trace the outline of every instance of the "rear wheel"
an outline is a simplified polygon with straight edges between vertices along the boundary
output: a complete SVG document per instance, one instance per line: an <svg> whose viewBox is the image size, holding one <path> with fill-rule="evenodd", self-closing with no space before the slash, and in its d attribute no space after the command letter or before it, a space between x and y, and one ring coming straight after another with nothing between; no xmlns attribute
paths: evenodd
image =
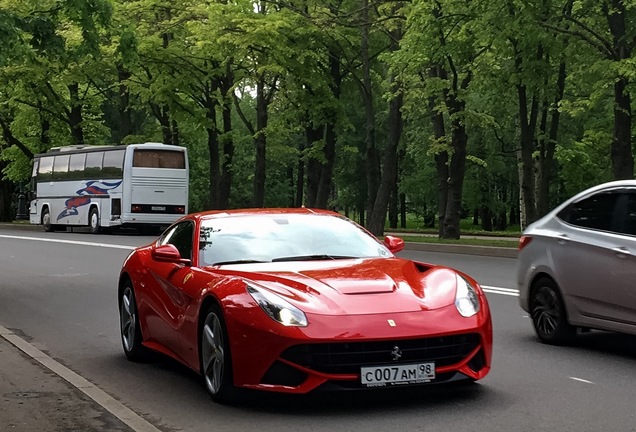
<svg viewBox="0 0 636 432"><path fill-rule="evenodd" d="M127 280L124 284L120 300L120 331L123 349L127 358L132 361L143 361L147 359L149 352L142 344L142 337L136 303L136 300L131 280Z"/></svg>
<svg viewBox="0 0 636 432"><path fill-rule="evenodd" d="M89 217L89 228L91 233L93 234L97 234L100 232L100 228L99 213L97 209L98 208L93 208L90 210Z"/></svg>
<svg viewBox="0 0 636 432"><path fill-rule="evenodd" d="M549 344L560 345L567 344L573 340L576 332L576 328L568 323L566 310L560 293L554 281L548 278L542 278L534 282L530 304L531 316L536 334L542 342Z"/></svg>
<svg viewBox="0 0 636 432"><path fill-rule="evenodd" d="M199 350L200 354L201 370L206 388L213 400L220 403L228 403L236 400L237 390L233 385L231 359L227 333L222 314L219 306L213 305L207 310L201 329Z"/></svg>

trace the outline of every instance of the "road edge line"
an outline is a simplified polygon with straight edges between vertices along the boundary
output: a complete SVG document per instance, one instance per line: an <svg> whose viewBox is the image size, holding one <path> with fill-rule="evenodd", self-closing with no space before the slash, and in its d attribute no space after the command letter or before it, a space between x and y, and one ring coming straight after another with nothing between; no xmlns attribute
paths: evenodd
<svg viewBox="0 0 636 432"><path fill-rule="evenodd" d="M80 375L66 367L49 356L8 329L0 325L0 336L29 357L42 365L66 381L71 385L82 392L87 396L136 432L161 432L159 429L101 389Z"/></svg>

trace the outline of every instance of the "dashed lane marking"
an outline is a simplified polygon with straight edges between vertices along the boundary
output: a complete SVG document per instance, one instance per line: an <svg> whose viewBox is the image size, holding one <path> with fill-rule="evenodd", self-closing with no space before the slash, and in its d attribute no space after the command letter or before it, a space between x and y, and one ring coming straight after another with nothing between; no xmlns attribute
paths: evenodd
<svg viewBox="0 0 636 432"><path fill-rule="evenodd" d="M510 296L514 296L518 297L519 295L519 290L515 289L497 287L489 286L483 286L482 284L482 290L489 293L504 295Z"/></svg>
<svg viewBox="0 0 636 432"><path fill-rule="evenodd" d="M569 377L569 379L580 382L588 384L595 384L595 382L580 378L574 377Z"/></svg>

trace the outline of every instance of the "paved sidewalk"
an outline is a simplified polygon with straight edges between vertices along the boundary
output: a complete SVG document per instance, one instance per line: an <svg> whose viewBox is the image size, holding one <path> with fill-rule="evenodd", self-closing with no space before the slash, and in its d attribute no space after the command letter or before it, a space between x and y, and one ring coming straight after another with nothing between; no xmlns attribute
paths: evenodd
<svg viewBox="0 0 636 432"><path fill-rule="evenodd" d="M0 432L67 432L71 431L84 432L98 432L111 431L128 432L132 430L109 412L59 376L55 374L0 336Z"/></svg>

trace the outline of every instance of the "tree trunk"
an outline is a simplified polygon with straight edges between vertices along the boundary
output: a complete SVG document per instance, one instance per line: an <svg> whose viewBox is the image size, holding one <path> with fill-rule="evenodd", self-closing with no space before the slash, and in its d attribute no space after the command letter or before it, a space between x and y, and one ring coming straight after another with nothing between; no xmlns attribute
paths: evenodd
<svg viewBox="0 0 636 432"><path fill-rule="evenodd" d="M337 113L334 109L330 114L328 123L325 129L324 162L322 166L318 187L316 203L316 207L321 208L327 208L333 181L333 169L335 165L337 136L336 131ZM334 51L330 51L329 57L330 77L331 79L330 90L334 100L339 101L341 92L341 81L340 58L338 53Z"/></svg>
<svg viewBox="0 0 636 432"><path fill-rule="evenodd" d="M219 204L219 209L225 209L229 208L229 200L232 182L232 167L235 148L232 133L232 99L230 93L232 91L234 78L229 65L228 65L225 79L221 85L223 127L223 135L222 139L223 147L223 156L221 164L221 170Z"/></svg>
<svg viewBox="0 0 636 432"><path fill-rule="evenodd" d="M540 140L540 156L538 170L538 184L539 182L537 201L537 217L541 217L549 211L550 207L550 199L549 192L554 168L554 156L558 135L560 116L560 111L558 107L564 95L566 75L566 63L562 61L559 66L557 81L556 94L551 109L550 129L547 135L547 139ZM546 127L542 127L545 136Z"/></svg>
<svg viewBox="0 0 636 432"><path fill-rule="evenodd" d="M208 205L209 209L220 209L220 191L219 146L218 131L216 125L216 112L214 104L210 103L213 106L208 106L206 116L208 123L206 128L207 134L207 143L209 154L209 201Z"/></svg>
<svg viewBox="0 0 636 432"><path fill-rule="evenodd" d="M317 203L321 172L322 167L320 161L314 157L309 157L307 164L307 198L306 203L307 207L314 208L316 207ZM311 126L307 126L305 129L306 142L307 148L312 149L316 144L322 140L324 133L324 126L319 126L315 127Z"/></svg>
<svg viewBox="0 0 636 432"><path fill-rule="evenodd" d="M398 147L400 142L403 126L403 122L401 110L403 103L403 98L402 94L398 89L398 85L392 77L391 91L398 94L389 102L388 127L389 127L388 138L388 142L385 150L384 159L384 163L380 185L375 201L372 212L369 216L368 224L368 228L374 235L379 236L383 235L387 208L391 194L391 191L395 189L397 176L398 152Z"/></svg>
<svg viewBox="0 0 636 432"><path fill-rule="evenodd" d="M453 151L448 172L448 196L443 223L443 238L450 239L460 239L460 233L459 223L461 218L463 183L465 172L467 138L468 139L463 122L457 119L451 122L452 130L452 138L451 140ZM464 103L452 97L451 102L452 112L456 113L463 112L464 108Z"/></svg>
<svg viewBox="0 0 636 432"><path fill-rule="evenodd" d="M299 151L300 155L298 159L297 167L296 184L295 207L301 207L303 204L304 191L305 169L305 164L303 156L304 149L304 145L301 140L299 147Z"/></svg>
<svg viewBox="0 0 636 432"><path fill-rule="evenodd" d="M79 98L79 86L76 82L68 85L70 100L70 110L68 116L72 139L75 145L79 145L84 144L83 116L82 109L82 104Z"/></svg>
<svg viewBox="0 0 636 432"><path fill-rule="evenodd" d="M134 134L133 120L132 115L132 108L130 104L130 93L128 87L124 82L132 76L129 71L124 68L122 64L118 64L117 67L119 86L119 102L118 106L119 116L119 121L117 127L117 134L118 138L115 140L119 143L123 142L127 136Z"/></svg>
<svg viewBox="0 0 636 432"><path fill-rule="evenodd" d="M362 0L361 15L361 48L362 70L363 76L361 90L365 111L365 129L366 133L365 140L366 147L364 156L367 188L367 200L366 204L367 214L370 220L374 207L379 185L380 174L380 159L378 150L375 141L375 115L373 103L373 96L371 72L371 65L369 47L369 32L370 28L369 9L369 0Z"/></svg>
<svg viewBox="0 0 636 432"><path fill-rule="evenodd" d="M632 179L634 175L634 160L631 145L631 102L628 88L629 80L627 76L620 74L614 84L614 136L612 144L611 155L613 174L615 179ZM636 38L631 37L627 34L626 17L626 2L622 0L612 0L603 4L603 8L613 39L614 62L631 58L631 53L636 43Z"/></svg>
<svg viewBox="0 0 636 432"><path fill-rule="evenodd" d="M11 181L4 179L0 175L0 222L10 222L14 220L15 215L13 211L12 201L14 190L14 185ZM7 167L8 163L0 160L0 173Z"/></svg>
<svg viewBox="0 0 636 432"><path fill-rule="evenodd" d="M256 120L256 135L254 139L255 151L256 155L253 188L253 196L252 205L255 207L263 207L265 198L266 162L266 129L268 122L268 105L265 93L265 81L263 77L260 77L257 82L257 86L256 97L257 101Z"/></svg>
<svg viewBox="0 0 636 432"><path fill-rule="evenodd" d="M518 85L519 112L521 131L520 141L521 145L520 151L521 165L521 191L523 207L522 221L524 227L536 220L534 161L533 162L534 142L538 105L534 97L531 104L530 113L528 113L527 98L527 94L525 85Z"/></svg>
<svg viewBox="0 0 636 432"><path fill-rule="evenodd" d="M631 106L630 95L627 89L628 81L627 77L621 77L614 83L614 138L612 144L611 156L614 179L617 180L634 178L634 160L631 147Z"/></svg>

